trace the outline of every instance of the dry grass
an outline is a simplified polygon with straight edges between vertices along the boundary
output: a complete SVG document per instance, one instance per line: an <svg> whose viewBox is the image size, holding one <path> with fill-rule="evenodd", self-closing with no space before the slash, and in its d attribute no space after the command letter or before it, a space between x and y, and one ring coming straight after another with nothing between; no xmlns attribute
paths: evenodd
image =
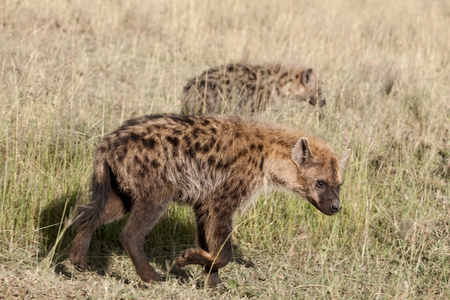
<svg viewBox="0 0 450 300"><path fill-rule="evenodd" d="M246 298L362 298L366 299L407 298L446 299L450 297L450 190L449 93L450 6L446 0L424 1L347 1L329 0L307 1L186 1L45 1L0 1L0 298ZM90 272L77 273L66 260L67 248L74 234L61 224L76 201L87 201L92 152L101 137L131 117L150 113L179 111L181 90L187 79L212 66L239 60L300 62L314 67L325 88L327 105L320 110L303 103L282 103L260 117L310 131L328 139L340 150L351 147L353 151L343 190L343 212L332 219L324 216L293 195L277 192L263 195L257 205L238 218L235 233L235 260L222 271L225 288L215 290L203 289L203 279L197 266L169 272L173 258L184 248L193 243L193 219L189 209L173 207L149 236L146 245L148 256L167 281L149 286L140 282L117 237L123 223L103 226L94 238L90 254Z"/></svg>

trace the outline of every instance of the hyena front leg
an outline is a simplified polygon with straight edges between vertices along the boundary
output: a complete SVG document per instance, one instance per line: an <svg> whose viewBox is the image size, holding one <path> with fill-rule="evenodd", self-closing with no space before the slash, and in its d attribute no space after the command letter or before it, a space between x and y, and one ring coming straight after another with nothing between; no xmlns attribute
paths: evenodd
<svg viewBox="0 0 450 300"><path fill-rule="evenodd" d="M144 251L144 243L146 235L147 235L157 222L167 206L167 202L157 203L149 199L146 201L137 201L131 212L130 216L125 227L120 235L120 239L132 261L137 273L144 282L163 281L160 276L150 265Z"/></svg>
<svg viewBox="0 0 450 300"><path fill-rule="evenodd" d="M202 213L200 219L196 210L197 222L197 241L198 247L187 249L176 258L176 263L180 268L190 264L198 264L203 266L205 272L209 275L207 285L214 286L220 284L220 279L218 275L218 269L226 266L232 258L232 245L231 241L232 225L232 214L228 213L210 213L208 212Z"/></svg>
<svg viewBox="0 0 450 300"><path fill-rule="evenodd" d="M129 199L123 195L122 196L115 193L112 193L110 197L106 200L106 204L102 211L95 212L100 209L95 202L90 204L87 208L82 208L79 216L80 220L77 229L78 231L70 250L70 258L76 269L82 272L86 270L87 266L87 255L92 236L94 232L100 225L108 223L121 218L129 209ZM94 200L96 197L100 192L94 191L93 196Z"/></svg>

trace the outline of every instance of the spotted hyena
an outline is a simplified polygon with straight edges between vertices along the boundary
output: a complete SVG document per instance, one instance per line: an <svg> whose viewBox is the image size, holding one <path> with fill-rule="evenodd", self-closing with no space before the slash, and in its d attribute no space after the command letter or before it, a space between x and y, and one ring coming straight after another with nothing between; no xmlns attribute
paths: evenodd
<svg viewBox="0 0 450 300"><path fill-rule="evenodd" d="M183 90L183 105L182 112L188 114L211 113L227 113L231 112L244 114L260 112L266 109L274 100L291 98L296 101L306 101L313 105L324 106L326 100L322 97L320 87L316 76L312 69L294 65L267 64L263 65L236 63L221 66L207 70L198 76L188 81Z"/></svg>
<svg viewBox="0 0 450 300"><path fill-rule="evenodd" d="M261 188L273 186L285 188L301 195L322 212L328 215L334 215L340 210L339 191L342 181L341 174L349 154L336 155L325 141L301 132L231 116L207 115L193 116L192 115L150 115L128 121L117 130L107 135L95 151L91 204L81 208L76 221L78 232L70 252L70 257L76 268L83 271L87 266L87 253L92 235L98 226L116 220L129 212L129 218L120 238L142 280L148 282L161 280L161 276L149 265L143 246L145 237L156 223L170 202L175 202L192 206L196 217L196 247L184 251L176 259L176 264L181 267L191 264L199 264L210 273L208 284L213 286L220 282L217 270L227 265L232 256L231 237L234 213L248 204Z"/></svg>

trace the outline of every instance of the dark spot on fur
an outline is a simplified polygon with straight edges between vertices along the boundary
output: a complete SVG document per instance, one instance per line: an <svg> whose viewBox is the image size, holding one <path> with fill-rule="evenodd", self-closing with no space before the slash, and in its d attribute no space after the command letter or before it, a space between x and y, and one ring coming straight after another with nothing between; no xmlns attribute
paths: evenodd
<svg viewBox="0 0 450 300"><path fill-rule="evenodd" d="M216 145L216 152L219 152L221 148L221 144L219 141Z"/></svg>
<svg viewBox="0 0 450 300"><path fill-rule="evenodd" d="M252 158L252 164L255 168L258 164L258 163L256 159L254 158Z"/></svg>
<svg viewBox="0 0 450 300"><path fill-rule="evenodd" d="M277 142L276 140L276 144L277 144L282 147L285 148L291 148L294 146L292 145L288 142L282 140L278 140Z"/></svg>
<svg viewBox="0 0 450 300"><path fill-rule="evenodd" d="M115 140L113 140L112 144L112 148L115 149L119 148L120 144L121 146L120 140L119 142L116 138Z"/></svg>
<svg viewBox="0 0 450 300"><path fill-rule="evenodd" d="M118 151L117 154L118 161L121 163L123 162L123 160L127 154L128 152L128 148L126 145L122 147L121 151Z"/></svg>
<svg viewBox="0 0 450 300"><path fill-rule="evenodd" d="M216 160L214 156L209 156L207 161L209 166L213 166L215 164Z"/></svg>
<svg viewBox="0 0 450 300"><path fill-rule="evenodd" d="M174 129L173 132L174 135L178 135L182 134L182 131Z"/></svg>
<svg viewBox="0 0 450 300"><path fill-rule="evenodd" d="M241 137L241 133L239 132L235 132L234 136L236 139Z"/></svg>
<svg viewBox="0 0 450 300"><path fill-rule="evenodd" d="M144 172L148 173L149 171L149 170L146 164L141 164L141 167Z"/></svg>
<svg viewBox="0 0 450 300"><path fill-rule="evenodd" d="M227 169L230 165L230 162L228 161L224 163L222 167L223 169Z"/></svg>
<svg viewBox="0 0 450 300"><path fill-rule="evenodd" d="M249 192L247 187L245 186L243 186L240 193L240 197L243 198L247 196L248 192Z"/></svg>
<svg viewBox="0 0 450 300"><path fill-rule="evenodd" d="M280 77L280 80L283 79L289 75L288 72L283 73Z"/></svg>
<svg viewBox="0 0 450 300"><path fill-rule="evenodd" d="M155 114L153 115L148 115L144 117L147 120L155 120L160 119L165 117L165 115L163 114Z"/></svg>
<svg viewBox="0 0 450 300"><path fill-rule="evenodd" d="M197 139L199 134L200 130L199 128L194 128L193 133L192 131L192 135L195 136L193 137Z"/></svg>
<svg viewBox="0 0 450 300"><path fill-rule="evenodd" d="M204 169L204 162L200 160L196 159L198 160L196 160L197 168L200 170ZM202 184L199 186L203 186Z"/></svg>
<svg viewBox="0 0 450 300"><path fill-rule="evenodd" d="M233 72L235 70L235 66L230 64L230 65L227 66L227 71L229 72Z"/></svg>
<svg viewBox="0 0 450 300"><path fill-rule="evenodd" d="M234 164L238 160L239 156L235 156L229 161L228 162L229 167L230 166Z"/></svg>
<svg viewBox="0 0 450 300"><path fill-rule="evenodd" d="M217 130L215 128L211 127L210 129L211 133L215 135L216 133L217 135Z"/></svg>
<svg viewBox="0 0 450 300"><path fill-rule="evenodd" d="M256 145L252 143L250 146L250 150L255 150L256 146Z"/></svg>
<svg viewBox="0 0 450 300"><path fill-rule="evenodd" d="M123 163L124 158L125 156L123 152L118 152L117 155L117 159L119 163Z"/></svg>
<svg viewBox="0 0 450 300"><path fill-rule="evenodd" d="M190 157L193 158L195 157L196 153L195 149L192 147L187 150L185 150L185 155Z"/></svg>
<svg viewBox="0 0 450 300"><path fill-rule="evenodd" d="M101 146L97 148L97 152L98 151L102 153L104 153L108 150L107 149L105 146Z"/></svg>
<svg viewBox="0 0 450 300"><path fill-rule="evenodd" d="M205 126L209 125L210 123L211 122L207 119L203 119L201 122L202 125Z"/></svg>
<svg viewBox="0 0 450 300"><path fill-rule="evenodd" d="M139 153L143 152L143 145L139 144L137 144L136 147L135 152Z"/></svg>
<svg viewBox="0 0 450 300"><path fill-rule="evenodd" d="M130 138L130 136L128 135L119 135L118 139L120 144L125 145L123 144L128 144L128 142Z"/></svg>
<svg viewBox="0 0 450 300"><path fill-rule="evenodd" d="M258 147L259 152L261 152L262 151L264 147L263 144L259 144Z"/></svg>
<svg viewBox="0 0 450 300"><path fill-rule="evenodd" d="M197 141L194 145L194 148L195 152L199 151L201 147L201 144L198 142Z"/></svg>
<svg viewBox="0 0 450 300"><path fill-rule="evenodd" d="M155 148L156 142L154 138L150 137L151 138L144 138L141 140L143 145L148 149L150 149L150 150Z"/></svg>
<svg viewBox="0 0 450 300"><path fill-rule="evenodd" d="M186 145L186 147L190 147L191 145L191 140L189 136L188 135L184 135L186 136L183 136L183 140L185 141Z"/></svg>
<svg viewBox="0 0 450 300"><path fill-rule="evenodd" d="M221 207L219 206L214 206L214 210L215 214L218 214L216 215L220 214L221 210Z"/></svg>
<svg viewBox="0 0 450 300"><path fill-rule="evenodd" d="M168 182L167 181L167 178L165 174L167 173L161 172L159 179L164 183Z"/></svg>
<svg viewBox="0 0 450 300"><path fill-rule="evenodd" d="M160 163L155 159L154 158L151 162L151 166L156 169L157 168L161 167L160 166Z"/></svg>
<svg viewBox="0 0 450 300"><path fill-rule="evenodd" d="M237 157L242 157L248 154L248 150L246 149L242 149L242 150L238 152Z"/></svg>
<svg viewBox="0 0 450 300"><path fill-rule="evenodd" d="M264 157L262 157L261 160L259 167L260 170L263 171L264 159Z"/></svg>
<svg viewBox="0 0 450 300"><path fill-rule="evenodd" d="M214 146L216 142L216 139L213 137L212 137L209 143L205 144L203 147L202 151L205 153L209 152Z"/></svg>
<svg viewBox="0 0 450 300"><path fill-rule="evenodd" d="M166 139L168 142L172 144L174 148L178 147L178 146L180 142L180 141L177 137L167 136Z"/></svg>
<svg viewBox="0 0 450 300"><path fill-rule="evenodd" d="M141 138L141 136L133 132L130 132L129 138L134 142L136 142L140 140Z"/></svg>
<svg viewBox="0 0 450 300"><path fill-rule="evenodd" d="M195 122L193 121L192 117L191 117L187 115L170 115L167 117L174 121L178 123L182 123L193 126Z"/></svg>

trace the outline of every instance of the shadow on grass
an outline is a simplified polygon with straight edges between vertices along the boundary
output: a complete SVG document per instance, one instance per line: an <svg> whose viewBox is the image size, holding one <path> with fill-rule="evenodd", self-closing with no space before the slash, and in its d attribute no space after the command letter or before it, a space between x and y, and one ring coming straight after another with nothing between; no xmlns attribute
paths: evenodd
<svg viewBox="0 0 450 300"><path fill-rule="evenodd" d="M172 266L174 260L184 249L195 246L195 226L193 212L189 208L171 205L159 222L147 236L144 246L146 254L150 261L154 262L157 268L169 273L182 283L187 282L192 276L188 271ZM70 215L74 214L76 203L88 202L89 194L76 191L61 196L55 199L42 210L38 218L42 236L40 243L40 261L51 254L51 263L56 273L72 279L74 270L68 260L68 252L77 230L71 227L61 235L61 231ZM128 256L119 240L119 235L127 220L127 216L121 220L101 226L95 232L90 245L88 256L88 269L102 276L107 273L113 256ZM234 246L235 262L250 267L254 266L252 262L242 259L243 255L238 247ZM117 274L109 274L127 284L127 279L122 278ZM56 243L55 251L53 256L52 250Z"/></svg>

